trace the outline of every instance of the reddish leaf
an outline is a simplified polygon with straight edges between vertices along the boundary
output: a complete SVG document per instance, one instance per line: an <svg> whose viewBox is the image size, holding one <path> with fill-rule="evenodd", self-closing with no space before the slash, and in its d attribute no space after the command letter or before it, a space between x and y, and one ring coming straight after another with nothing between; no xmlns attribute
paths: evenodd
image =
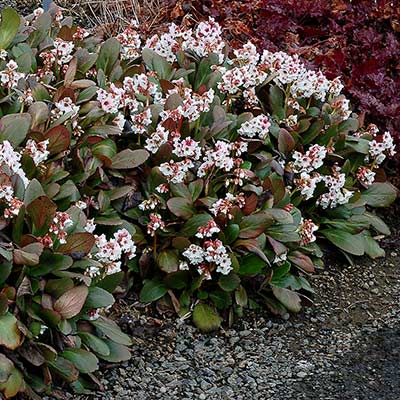
<svg viewBox="0 0 400 400"><path fill-rule="evenodd" d="M243 218L240 224L240 230L239 237L242 238L249 239L258 237L261 234L270 226L273 224L274 219L269 215L263 212L260 212L255 214L250 215Z"/></svg>
<svg viewBox="0 0 400 400"><path fill-rule="evenodd" d="M63 125L59 125L49 130L45 135L45 139L49 139L48 149L51 155L59 153L68 149L70 144L70 134L67 128Z"/></svg>
<svg viewBox="0 0 400 400"><path fill-rule="evenodd" d="M167 203L168 209L175 215L179 217L181 217L185 219L189 219L193 214L194 213L192 204L191 200L181 197L176 197L169 199Z"/></svg>
<svg viewBox="0 0 400 400"><path fill-rule="evenodd" d="M57 300L54 305L54 310L58 312L63 318L67 319L75 317L82 309L88 295L88 287L83 285L69 290L60 297Z"/></svg>
<svg viewBox="0 0 400 400"><path fill-rule="evenodd" d="M289 260L306 272L312 273L315 271L315 267L310 257L298 251L294 251L288 256Z"/></svg>
<svg viewBox="0 0 400 400"><path fill-rule="evenodd" d="M86 232L82 232L78 233L74 233L67 238L67 242L63 245L59 247L58 251L64 254L81 254L85 255L89 253L92 249L95 244L95 240L94 236L90 233Z"/></svg>
<svg viewBox="0 0 400 400"><path fill-rule="evenodd" d="M40 196L34 200L28 205L27 210L29 216L30 216L33 223L36 228L41 228L46 225L47 227L51 223L54 217L57 208L56 204L52 201L46 196Z"/></svg>

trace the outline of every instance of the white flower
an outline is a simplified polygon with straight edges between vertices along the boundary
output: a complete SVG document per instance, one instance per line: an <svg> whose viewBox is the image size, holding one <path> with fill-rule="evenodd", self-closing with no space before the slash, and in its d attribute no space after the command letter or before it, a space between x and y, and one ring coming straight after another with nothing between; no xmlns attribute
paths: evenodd
<svg viewBox="0 0 400 400"><path fill-rule="evenodd" d="M33 160L35 165L37 166L38 165L47 159L50 154L50 153L47 149L47 145L49 144L49 140L42 141L37 143L33 140L29 139L26 144L25 151Z"/></svg>
<svg viewBox="0 0 400 400"><path fill-rule="evenodd" d="M92 233L94 232L96 228L96 224L94 222L94 218L92 219L88 219L84 228L86 232Z"/></svg>
<svg viewBox="0 0 400 400"><path fill-rule="evenodd" d="M238 134L244 136L251 138L257 137L258 138L264 140L268 135L271 124L267 116L262 114L255 117L250 120L243 123L238 131Z"/></svg>
<svg viewBox="0 0 400 400"><path fill-rule="evenodd" d="M204 260L204 256L205 254L203 250L200 246L193 244L191 244L182 254L186 257L187 257L190 263L194 265L196 265L201 264Z"/></svg>
<svg viewBox="0 0 400 400"><path fill-rule="evenodd" d="M327 149L325 146L321 146L317 144L310 146L308 151L304 154L302 154L296 151L293 153L293 157L294 161L293 165L295 172L305 172L309 173L321 167L325 158L327 153Z"/></svg>
<svg viewBox="0 0 400 400"><path fill-rule="evenodd" d="M300 235L302 245L306 245L315 241L316 239L314 232L318 230L318 226L310 219L307 219L301 218L300 225L298 231Z"/></svg>

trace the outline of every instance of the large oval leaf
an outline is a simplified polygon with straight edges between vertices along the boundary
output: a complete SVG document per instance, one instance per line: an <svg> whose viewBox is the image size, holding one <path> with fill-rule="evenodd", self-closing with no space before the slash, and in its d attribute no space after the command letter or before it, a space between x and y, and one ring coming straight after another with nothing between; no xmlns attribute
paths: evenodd
<svg viewBox="0 0 400 400"><path fill-rule="evenodd" d="M92 334L88 332L79 332L78 334L84 344L94 351L96 353L101 356L106 356L110 355L110 349L104 340L103 340Z"/></svg>
<svg viewBox="0 0 400 400"><path fill-rule="evenodd" d="M13 41L18 31L19 26L20 22L20 18L18 14L14 9L10 8L5 8L2 13L1 17L0 30L0 49L7 49Z"/></svg>
<svg viewBox="0 0 400 400"><path fill-rule="evenodd" d="M222 321L221 318L216 310L207 304L199 303L194 307L193 314L193 322L201 331L206 332L210 332L219 329Z"/></svg>
<svg viewBox="0 0 400 400"><path fill-rule="evenodd" d="M21 333L18 328L16 316L8 312L0 317L0 344L11 350L14 350L21 345L22 339Z"/></svg>
<svg viewBox="0 0 400 400"><path fill-rule="evenodd" d="M77 369L82 373L90 373L96 371L98 368L98 360L96 356L90 352L82 349L72 348L74 349L69 349L59 354L64 358L72 362Z"/></svg>
<svg viewBox="0 0 400 400"><path fill-rule="evenodd" d="M363 238L361 234L355 235L348 232L337 229L325 229L319 232L326 237L329 241L342 250L350 254L359 256L363 255L365 251L364 246L364 242Z"/></svg>
<svg viewBox="0 0 400 400"><path fill-rule="evenodd" d="M141 165L149 158L149 154L146 150L140 149L135 150L125 149L115 155L112 159L112 168L117 169L130 169L135 168Z"/></svg>
<svg viewBox="0 0 400 400"><path fill-rule="evenodd" d="M113 321L107 318L101 316L101 317L96 320L90 321L92 325L98 329L106 336L113 341L121 345L130 346L132 342L129 336L122 332L118 325Z"/></svg>
<svg viewBox="0 0 400 400"><path fill-rule="evenodd" d="M25 139L29 131L31 123L32 118L29 113L23 113L21 114L10 114L5 116L0 119L0 142L7 140L15 147L18 147Z"/></svg>
<svg viewBox="0 0 400 400"><path fill-rule="evenodd" d="M94 236L90 233L86 232L78 232L80 233L75 233L69 236L65 244L59 247L59 251L64 254L68 254L73 255L75 254L86 255L90 252L95 244L95 240Z"/></svg>
<svg viewBox="0 0 400 400"><path fill-rule="evenodd" d="M162 297L167 293L168 289L166 285L162 282L154 279L155 280L150 280L145 283L140 293L140 301L143 303L149 303L154 301L157 300Z"/></svg>
<svg viewBox="0 0 400 400"><path fill-rule="evenodd" d="M272 290L275 296L289 311L294 312L299 312L301 309L301 300L298 294L291 290L284 288L272 286Z"/></svg>
<svg viewBox="0 0 400 400"><path fill-rule="evenodd" d="M54 310L58 312L63 318L67 319L72 318L77 315L82 309L88 295L89 290L87 286L81 285L69 290L65 293L59 298L57 300L54 305Z"/></svg>

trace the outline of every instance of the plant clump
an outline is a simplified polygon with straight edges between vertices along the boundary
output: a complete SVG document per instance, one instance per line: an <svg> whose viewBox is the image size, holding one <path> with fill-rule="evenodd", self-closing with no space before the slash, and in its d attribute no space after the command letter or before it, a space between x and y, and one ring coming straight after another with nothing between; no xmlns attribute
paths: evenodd
<svg viewBox="0 0 400 400"><path fill-rule="evenodd" d="M7 398L23 393L36 399L65 382L81 393L90 390L99 359L115 363L129 358L130 340L105 313L114 302L113 291L139 287L141 302L155 302L183 317L192 314L194 323L205 332L219 328L223 319L241 315L244 308L266 306L274 313L286 317L288 312L298 312L313 290L306 277L322 264L320 244L330 242L346 255L383 256L375 237L391 233L372 208L390 205L397 195L393 186L386 182L382 162L396 152L390 133L380 134L374 125L364 127L344 96L339 79L328 80L321 72L307 70L298 57L281 52L258 52L252 43L231 50L223 39L220 26L211 18L192 29L171 24L167 32L144 38L133 24L115 38L102 41L55 10L44 14L40 9L22 20L12 9L4 10L0 27L0 77L1 81L0 128L1 285L0 302L0 389Z"/></svg>

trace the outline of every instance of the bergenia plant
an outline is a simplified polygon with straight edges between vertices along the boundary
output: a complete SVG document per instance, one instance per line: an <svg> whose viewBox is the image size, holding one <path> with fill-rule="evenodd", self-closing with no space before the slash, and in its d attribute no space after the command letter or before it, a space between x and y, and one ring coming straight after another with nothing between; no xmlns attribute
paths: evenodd
<svg viewBox="0 0 400 400"><path fill-rule="evenodd" d="M40 10L22 20L10 9L4 10L0 27L0 98L0 156L1 256L2 264L0 306L0 389L7 398L22 392L37 399L65 380L76 390L84 393L100 359L117 362L128 358L130 341L106 315L116 288L140 287L140 300L146 303L154 301L184 317L192 315L194 323L205 332L219 327L224 316L231 320L245 308L265 305L274 313L281 315L301 310L301 300L313 294L306 276L322 265L319 244L330 241L344 254L379 256L384 255L375 238L390 231L371 208L387 206L396 198L395 188L385 181L382 163L395 152L390 133L379 134L374 126L364 128L341 93L340 80L329 80L319 72L307 70L298 58L283 53L257 52L251 42L239 49L229 49L222 37L221 28L211 19L192 29L170 25L169 31L146 39L133 24L115 38L102 41L57 12L44 13Z"/></svg>

